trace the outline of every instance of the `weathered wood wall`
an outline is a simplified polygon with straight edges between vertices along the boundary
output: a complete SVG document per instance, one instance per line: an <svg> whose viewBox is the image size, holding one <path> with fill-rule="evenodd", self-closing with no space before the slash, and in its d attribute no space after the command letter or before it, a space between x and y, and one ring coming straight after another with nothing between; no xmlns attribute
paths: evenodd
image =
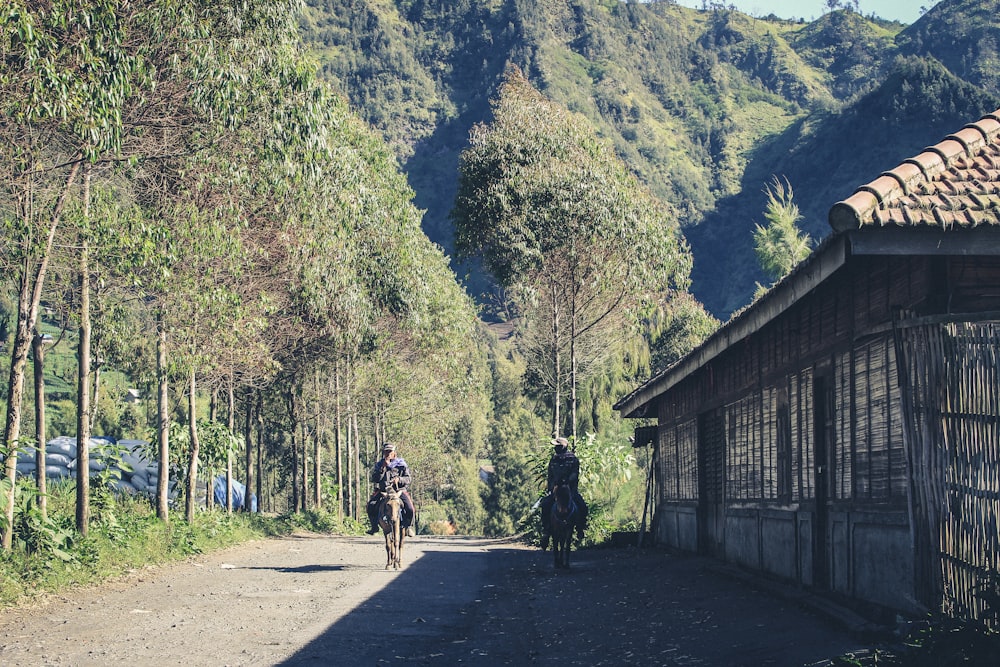
<svg viewBox="0 0 1000 667"><path fill-rule="evenodd" d="M1000 370L997 359L1000 335L992 324L941 324L941 310L969 311L969 316L951 315L948 321L984 319L983 308L1000 309L1000 262L988 257L855 257L849 269L826 281L752 336L738 341L658 398L655 532L660 543L719 556L730 561L875 604L914 612L938 607L960 615L984 614L974 589L998 571L1000 552ZM829 396L829 423L818 424L816 387Z"/></svg>

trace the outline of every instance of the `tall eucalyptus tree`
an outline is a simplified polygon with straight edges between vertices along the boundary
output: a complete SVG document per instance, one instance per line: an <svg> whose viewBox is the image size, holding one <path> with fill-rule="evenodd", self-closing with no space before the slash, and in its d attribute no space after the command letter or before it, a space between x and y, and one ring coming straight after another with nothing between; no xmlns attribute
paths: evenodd
<svg viewBox="0 0 1000 667"><path fill-rule="evenodd" d="M7 453L6 478L14 480L16 457L12 454L19 440L25 362L51 255L53 241L83 162L92 163L121 149L125 128L123 121L134 98L151 89L153 78L143 59L128 50L128 18L119 15L118 2L67 2L41 6L16 0L9 10L0 15L0 82L7 153L15 169L4 186L13 186L13 241L23 262L20 267L18 322L11 352L12 360L8 389L8 407L3 440ZM65 174L55 199L35 197L41 175ZM2 539L3 549L10 549L14 486L6 494L6 524ZM43 132L58 141L43 145L36 142ZM79 442L78 447L86 464L87 442Z"/></svg>
<svg viewBox="0 0 1000 667"><path fill-rule="evenodd" d="M493 123L472 128L469 147L461 155L459 189L452 215L456 228L456 246L461 257L479 256L500 283L511 290L531 340L535 341L532 370L552 391L552 432L558 435L566 425L576 435L576 389L582 375L609 349L614 349L628 320L636 321L637 309L668 297L672 291L686 290L691 259L669 208L642 186L584 118L557 106L534 89L519 69L510 69L493 104ZM571 415L566 424L560 413L564 387L569 387Z"/></svg>

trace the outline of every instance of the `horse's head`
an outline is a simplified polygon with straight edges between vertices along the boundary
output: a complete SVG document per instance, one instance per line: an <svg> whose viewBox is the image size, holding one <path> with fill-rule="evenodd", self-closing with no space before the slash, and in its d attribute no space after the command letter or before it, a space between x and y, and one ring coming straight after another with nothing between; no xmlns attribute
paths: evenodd
<svg viewBox="0 0 1000 667"><path fill-rule="evenodd" d="M553 490L555 503L554 501L553 509L563 516L570 511L572 503L572 498L569 486L564 484L559 484Z"/></svg>
<svg viewBox="0 0 1000 667"><path fill-rule="evenodd" d="M402 502L401 493L398 489L390 489L390 490L383 492L386 507L390 509L393 515L397 515L401 509L403 504Z"/></svg>

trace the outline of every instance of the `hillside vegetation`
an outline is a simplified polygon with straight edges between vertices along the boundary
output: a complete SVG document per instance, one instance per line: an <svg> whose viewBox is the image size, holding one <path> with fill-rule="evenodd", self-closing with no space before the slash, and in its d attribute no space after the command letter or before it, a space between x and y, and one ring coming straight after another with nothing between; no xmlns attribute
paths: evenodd
<svg viewBox="0 0 1000 667"><path fill-rule="evenodd" d="M719 6L703 12L665 1L645 3L596 0L311 0L300 24L303 38L324 73L366 120L380 130L397 152L424 215L423 225L430 238L450 252L453 246L448 214L454 200L458 159L474 123L488 122L489 105L508 63L517 65L543 93L561 105L587 116L646 186L673 206L694 252L693 290L710 311L723 318L748 302L761 275L753 253L752 231L765 206L764 185L776 175L788 178L804 215L804 229L817 241L827 234L826 214L830 206L881 172L997 106L1000 87L997 77L998 14L996 0L943 0L911 27L844 9L828 13L811 23L755 18ZM475 295L489 283L475 267L455 267Z"/></svg>

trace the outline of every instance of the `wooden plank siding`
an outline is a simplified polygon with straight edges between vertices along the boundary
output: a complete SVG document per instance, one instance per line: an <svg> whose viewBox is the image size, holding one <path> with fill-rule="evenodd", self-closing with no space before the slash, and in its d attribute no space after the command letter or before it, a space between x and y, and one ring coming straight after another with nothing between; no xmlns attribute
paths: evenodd
<svg viewBox="0 0 1000 667"><path fill-rule="evenodd" d="M1000 200L1000 108L878 176L828 211L832 235L756 302L735 315L692 352L615 403L627 418L658 417L661 495L654 518L654 538L664 544L707 554L874 609L923 615L936 610L979 619L985 611L976 589L1000 576Z"/></svg>
<svg viewBox="0 0 1000 667"><path fill-rule="evenodd" d="M657 502L653 528L657 541L677 548L697 550L881 608L920 613L936 607L980 614L971 588L997 569L1000 550L1000 403L999 334L991 324L947 324L958 333L933 333L946 325L925 321L942 307L952 311L951 319L966 320L954 311L1000 308L1000 262L994 258L910 256L870 257L857 257L754 333L734 342L711 360L657 397ZM821 377L830 402L828 427L818 423L815 389ZM817 460L818 428L829 428L820 456ZM905 368L899 368L898 350L905 350ZM722 450L705 451L708 444L719 441ZM949 387L945 400L940 397L942 382Z"/></svg>

